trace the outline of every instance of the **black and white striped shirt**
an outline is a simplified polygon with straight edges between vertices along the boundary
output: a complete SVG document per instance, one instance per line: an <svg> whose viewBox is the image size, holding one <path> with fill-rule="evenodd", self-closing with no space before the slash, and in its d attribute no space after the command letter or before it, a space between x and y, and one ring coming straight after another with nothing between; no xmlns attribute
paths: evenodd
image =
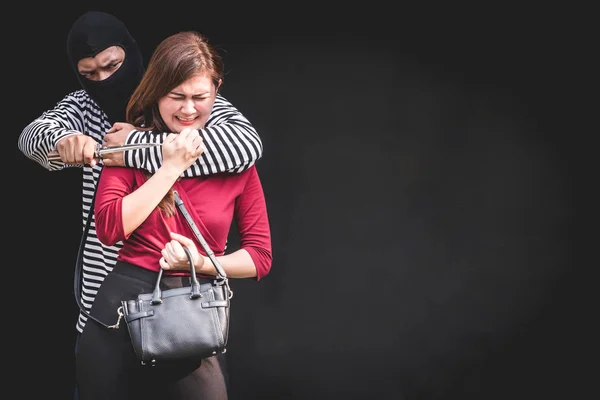
<svg viewBox="0 0 600 400"><path fill-rule="evenodd" d="M18 148L28 157L50 171L56 171L68 167L83 167L82 204L82 219L85 226L101 168L101 163L92 168L87 165L67 165L59 161L49 161L47 155L56 149L56 142L69 135L84 133L101 143L105 133L111 126L105 114L84 90L78 90L67 95L52 109L47 111L24 128L18 140ZM252 124L229 102L218 93L211 114L204 129L200 133L207 149L196 162L182 175L188 177L204 175L221 172L240 172L252 166L261 158L263 149L261 140ZM104 246L97 237L93 218L84 244L82 292L74 295L80 296L82 305L89 312L97 292L103 280L116 263L117 253L121 247L120 243L114 246ZM125 164L129 167L142 168L154 173L160 166L163 157L159 146L154 148L125 152ZM127 137L127 143L162 142L166 134L161 136L142 131L134 131ZM84 314L80 313L76 326L79 332L83 331L87 319ZM104 321L110 324L114 322Z"/></svg>

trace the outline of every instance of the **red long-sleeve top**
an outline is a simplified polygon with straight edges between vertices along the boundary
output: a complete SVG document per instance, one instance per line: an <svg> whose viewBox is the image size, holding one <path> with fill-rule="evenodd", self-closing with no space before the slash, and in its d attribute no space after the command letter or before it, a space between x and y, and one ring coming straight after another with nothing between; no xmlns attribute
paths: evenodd
<svg viewBox="0 0 600 400"><path fill-rule="evenodd" d="M248 252L256 267L258 281L270 272L272 257L270 230L263 189L255 166L240 173L223 173L203 177L183 178L174 183L173 189L177 191L185 206L209 246L217 256L223 255L232 220L236 221L240 236L240 247ZM147 180L142 170L133 168L119 167L105 167L100 177L95 202L95 225L98 238L104 245L112 245L122 240L123 246L118 255L118 260L130 263L140 267L155 271L160 269L159 262L164 245L171 240L170 232L175 232L190 238L194 241L199 252L206 256L205 251L179 210L171 217L167 217L157 207L138 228L127 237L124 232L122 220L122 201L125 196L133 192Z"/></svg>

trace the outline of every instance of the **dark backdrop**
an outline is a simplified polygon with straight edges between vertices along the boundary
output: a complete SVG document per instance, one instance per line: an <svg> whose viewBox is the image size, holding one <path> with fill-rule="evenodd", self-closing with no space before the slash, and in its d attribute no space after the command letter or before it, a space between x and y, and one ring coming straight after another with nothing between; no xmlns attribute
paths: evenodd
<svg viewBox="0 0 600 400"><path fill-rule="evenodd" d="M588 286L571 261L573 222L571 163L573 136L565 130L563 113L569 102L560 54L567 48L564 26L542 17L548 12L561 19L560 10L516 9L343 9L327 13L319 7L198 6L172 3L152 9L99 8L119 15L141 45L146 61L159 40L182 29L198 29L223 50L227 73L222 93L253 122L264 142L264 157L257 165L264 185L272 231L274 260L271 274L260 282L234 280L229 358L233 399L508 399L530 399L558 395L570 397L582 389L588 376L580 362L586 330L581 326ZM72 388L76 307L73 295L73 267L81 230L80 169L51 173L24 157L15 146L22 127L79 85L66 60L65 39L71 24L86 8L38 10L34 16L21 4L22 14L14 13L24 37L9 33L4 63L12 70L4 91L8 141L13 157L8 175L12 178L4 197L16 211L7 225L19 261L6 285L24 297L27 310L5 321L5 331L14 334L14 380L26 394L32 386L58 398L69 398Z"/></svg>

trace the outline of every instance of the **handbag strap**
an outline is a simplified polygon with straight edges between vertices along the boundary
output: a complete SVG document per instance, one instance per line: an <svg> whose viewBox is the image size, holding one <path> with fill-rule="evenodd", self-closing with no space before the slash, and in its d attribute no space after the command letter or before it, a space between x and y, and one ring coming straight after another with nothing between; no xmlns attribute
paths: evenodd
<svg viewBox="0 0 600 400"><path fill-rule="evenodd" d="M106 324L93 316L86 310L81 302L82 289L81 285L83 269L83 257L85 242L91 223L93 216L94 204L97 191L97 186L103 169L101 169L96 182L96 187L90 203L90 208L88 214L86 223L80 241L74 276L74 293L77 305L82 313L87 317L108 328L119 328L120 317L116 324L112 325Z"/></svg>
<svg viewBox="0 0 600 400"><path fill-rule="evenodd" d="M209 258L213 264L217 272L217 279L223 280L227 280L227 276L224 270L214 255L214 253L208 245L204 238L198 229L194 221L185 207L183 201L180 197L176 190L174 193L175 203L190 226L192 230L203 247Z"/></svg>

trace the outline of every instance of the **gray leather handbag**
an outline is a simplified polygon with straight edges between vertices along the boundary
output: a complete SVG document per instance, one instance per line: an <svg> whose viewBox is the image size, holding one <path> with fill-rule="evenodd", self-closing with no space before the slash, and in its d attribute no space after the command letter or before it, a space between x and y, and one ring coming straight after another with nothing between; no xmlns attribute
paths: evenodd
<svg viewBox="0 0 600 400"><path fill-rule="evenodd" d="M209 283L199 283L190 251L184 247L190 263L191 286L161 290L160 285L163 269L159 271L155 287L152 293L139 294L136 300L123 300L120 310L128 329L134 350L142 364L155 365L162 362L205 358L226 351L228 340L230 309L230 300L233 294L229 286L227 276L191 218L177 192L175 192L175 201L210 258L218 273Z"/></svg>

